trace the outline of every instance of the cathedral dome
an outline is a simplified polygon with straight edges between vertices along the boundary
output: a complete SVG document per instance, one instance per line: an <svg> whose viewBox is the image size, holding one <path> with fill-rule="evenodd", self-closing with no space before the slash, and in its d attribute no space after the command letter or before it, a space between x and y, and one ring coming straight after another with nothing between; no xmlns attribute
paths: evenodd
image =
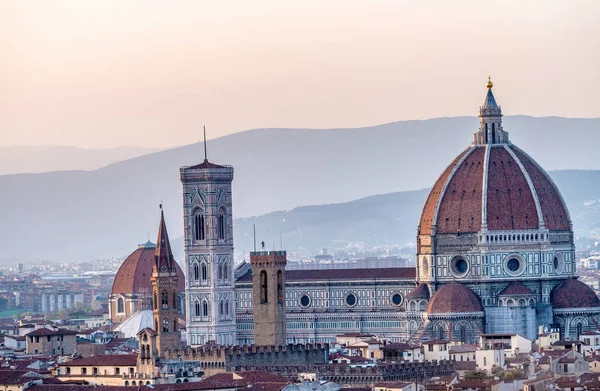
<svg viewBox="0 0 600 391"><path fill-rule="evenodd" d="M462 284L456 282L452 282L438 289L429 302L425 312L430 313L464 313L479 312L483 311L481 302L478 296L469 288Z"/></svg>
<svg viewBox="0 0 600 391"><path fill-rule="evenodd" d="M567 208L558 189L544 169L527 154L509 141L507 132L502 129L501 110L492 94L490 82L484 104L480 109L480 128L474 138L474 143L457 156L440 175L430 192L422 211L419 227L419 235L474 233L484 230L491 231L532 230L545 229L551 231L571 231L571 226Z"/></svg>
<svg viewBox="0 0 600 391"><path fill-rule="evenodd" d="M426 284L419 284L407 295L407 299L429 299L430 297L429 289Z"/></svg>
<svg viewBox="0 0 600 391"><path fill-rule="evenodd" d="M127 257L120 267L115 277L112 288L112 294L150 294L151 290L151 283L150 281L156 248L154 243L149 241L144 244L139 245L137 249ZM185 277L180 267L176 264L178 279L178 291L183 292L185 289Z"/></svg>
<svg viewBox="0 0 600 391"><path fill-rule="evenodd" d="M589 308L600 307L600 300L593 290L583 282L573 278L568 278L554 287L550 294L550 301L554 309L583 308Z"/></svg>

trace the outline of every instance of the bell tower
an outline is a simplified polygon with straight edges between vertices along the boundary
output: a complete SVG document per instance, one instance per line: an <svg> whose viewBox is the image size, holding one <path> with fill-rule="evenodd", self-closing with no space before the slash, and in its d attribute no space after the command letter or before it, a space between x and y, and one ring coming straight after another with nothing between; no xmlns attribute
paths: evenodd
<svg viewBox="0 0 600 391"><path fill-rule="evenodd" d="M263 251L250 253L250 263L252 267L252 289L254 332L254 344L261 346L286 346L285 290L285 268L287 260L285 251Z"/></svg>
<svg viewBox="0 0 600 391"><path fill-rule="evenodd" d="M169 349L179 348L180 334L178 326L177 291L178 279L176 265L171 249L161 203L161 215L153 266L151 278L154 326L154 329L157 334L156 339L156 345L158 353L161 356Z"/></svg>
<svg viewBox="0 0 600 391"><path fill-rule="evenodd" d="M232 185L234 171L232 166L219 165L209 162L206 153L206 132L205 135L205 158L203 162L194 166L180 168L180 177L183 189L184 242L186 265L185 269L186 279L186 324L188 345L197 346L213 341L221 345L232 345L237 343L236 339L233 252Z"/></svg>

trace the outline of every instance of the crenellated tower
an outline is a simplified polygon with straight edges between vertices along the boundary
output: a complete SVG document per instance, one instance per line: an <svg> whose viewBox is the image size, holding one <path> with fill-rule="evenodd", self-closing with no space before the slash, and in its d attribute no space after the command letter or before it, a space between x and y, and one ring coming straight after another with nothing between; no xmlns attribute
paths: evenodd
<svg viewBox="0 0 600 391"><path fill-rule="evenodd" d="M178 283L177 268L171 249L164 217L164 213L161 206L161 216L151 278L154 326L154 329L157 334L156 339L156 345L159 355L163 355L166 350L179 348L180 334L178 324L178 311L177 306L178 292L177 287Z"/></svg>
<svg viewBox="0 0 600 391"><path fill-rule="evenodd" d="M186 278L186 306L187 343L192 346L205 344L210 341L225 345L236 344L236 332L233 255L232 183L234 170L231 166L213 164L207 160L205 147L205 159L201 164L180 168L180 177L183 188L184 241L186 264L185 270Z"/></svg>
<svg viewBox="0 0 600 391"><path fill-rule="evenodd" d="M285 267L287 263L286 251L250 252L250 263L252 267L252 286L254 333L254 344L261 346L286 346L285 284Z"/></svg>

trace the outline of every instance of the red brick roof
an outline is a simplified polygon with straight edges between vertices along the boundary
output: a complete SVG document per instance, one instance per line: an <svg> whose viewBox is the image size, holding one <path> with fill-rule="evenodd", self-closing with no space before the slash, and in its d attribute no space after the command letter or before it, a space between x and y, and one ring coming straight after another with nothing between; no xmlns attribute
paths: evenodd
<svg viewBox="0 0 600 391"><path fill-rule="evenodd" d="M78 334L78 331L63 329L52 330L47 328L39 328L25 335L28 336L43 336L64 335L74 335Z"/></svg>
<svg viewBox="0 0 600 391"><path fill-rule="evenodd" d="M445 169L432 188L421 214L420 227L420 234L430 234L432 225L437 226L437 233L473 233L481 230L483 207L482 199L486 193L487 216L487 230L509 230L538 229L540 225L536 203L537 198L546 229L567 231L570 229L568 212L557 188L548 175L533 159L512 144L489 144L483 145L471 146L464 151ZM486 172L485 165L486 151L489 156ZM534 186L535 194L530 190L529 181ZM487 189L483 188L483 183L487 183Z"/></svg>
<svg viewBox="0 0 600 391"><path fill-rule="evenodd" d="M584 283L573 278L568 278L554 287L550 294L550 300L554 309L583 308L591 308L600 307L600 300L593 290Z"/></svg>
<svg viewBox="0 0 600 391"><path fill-rule="evenodd" d="M62 363L59 365L63 367L74 366L92 366L96 365L115 366L137 366L137 354L122 354L106 355L102 354L104 355L99 355L82 358L79 358L69 362Z"/></svg>
<svg viewBox="0 0 600 391"><path fill-rule="evenodd" d="M0 372L0 385L13 385L22 384L29 381L33 380L35 378L29 378L25 376L25 375L33 371L28 370L18 370L2 369Z"/></svg>
<svg viewBox="0 0 600 391"><path fill-rule="evenodd" d="M220 168L225 168L225 166L219 165L212 163L211 163L206 159L201 163L187 168L190 169L201 169Z"/></svg>
<svg viewBox="0 0 600 391"><path fill-rule="evenodd" d="M366 268L362 269L340 269L310 270L285 270L285 279L288 281L321 280L339 280L362 279L411 279L415 278L415 268ZM252 276L251 269L248 272L237 279L237 281L244 282L252 282Z"/></svg>
<svg viewBox="0 0 600 391"><path fill-rule="evenodd" d="M437 290L429 302L425 312L432 313L455 313L478 312L484 311L483 310L480 299L472 290L464 285L453 281Z"/></svg>
<svg viewBox="0 0 600 391"><path fill-rule="evenodd" d="M426 284L418 284L407 296L407 298L412 299L420 298L424 299L428 299L430 298L430 294L429 289Z"/></svg>
<svg viewBox="0 0 600 391"><path fill-rule="evenodd" d="M513 281L505 288L499 293L499 296L505 296L526 295L530 295L534 294L531 290L520 282L518 281Z"/></svg>
<svg viewBox="0 0 600 391"><path fill-rule="evenodd" d="M112 294L146 294L150 295L151 289L151 283L150 281L156 248L152 243L147 243L141 246L128 256L119 269L115 277L112 288ZM179 265L175 263L177 268L178 284L177 290L181 291L185 291L185 277Z"/></svg>

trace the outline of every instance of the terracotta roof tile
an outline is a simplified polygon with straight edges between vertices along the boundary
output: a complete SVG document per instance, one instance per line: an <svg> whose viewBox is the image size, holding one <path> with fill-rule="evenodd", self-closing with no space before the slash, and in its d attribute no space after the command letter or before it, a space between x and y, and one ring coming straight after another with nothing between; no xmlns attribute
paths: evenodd
<svg viewBox="0 0 600 391"><path fill-rule="evenodd" d="M112 288L112 294L146 294L150 295L151 289L151 285L150 278L152 274L152 270L156 248L155 246L144 245L135 250L132 254L129 255L120 267L115 277ZM180 291L185 291L185 278L183 272L176 262L178 281L178 285L177 289Z"/></svg>
<svg viewBox="0 0 600 391"><path fill-rule="evenodd" d="M426 312L431 313L455 313L478 312L484 311L483 310L480 299L471 289L462 284L453 281L437 290L436 292L430 300L426 309Z"/></svg>
<svg viewBox="0 0 600 391"><path fill-rule="evenodd" d="M458 155L444 171L440 176L432 188L429 194L422 212L420 222L420 234L427 235L431 233L431 228L435 214L439 197L442 195L442 192L448 178L456 165L469 150L467 149Z"/></svg>
<svg viewBox="0 0 600 391"><path fill-rule="evenodd" d="M285 279L288 281L333 280L360 279L411 279L415 278L415 268L375 268L353 269L340 269L310 270L285 270ZM239 277L236 281L245 282L252 282L252 273L250 269L247 273Z"/></svg>
<svg viewBox="0 0 600 391"><path fill-rule="evenodd" d="M581 308L591 308L600 307L600 300L593 290L590 287L574 278L568 278L554 287L550 294L550 300L554 309Z"/></svg>
<svg viewBox="0 0 600 391"><path fill-rule="evenodd" d="M28 336L43 336L64 335L74 335L78 334L78 331L73 330L61 329L53 330L46 328L39 328L25 335Z"/></svg>
<svg viewBox="0 0 600 391"><path fill-rule="evenodd" d="M430 298L430 294L428 286L425 284L418 284L407 296L407 298L417 298L428 299Z"/></svg>
<svg viewBox="0 0 600 391"><path fill-rule="evenodd" d="M526 295L530 295L534 294L529 288L524 285L519 281L514 281L510 283L509 283L507 287L502 290L499 294L499 296L505 296Z"/></svg>

